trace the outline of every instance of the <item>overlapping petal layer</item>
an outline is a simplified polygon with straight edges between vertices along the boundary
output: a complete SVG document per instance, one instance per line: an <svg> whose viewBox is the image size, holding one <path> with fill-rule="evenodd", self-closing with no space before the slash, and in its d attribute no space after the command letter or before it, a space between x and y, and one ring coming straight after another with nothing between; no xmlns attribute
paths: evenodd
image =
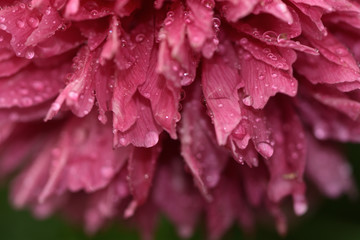
<svg viewBox="0 0 360 240"><path fill-rule="evenodd" d="M279 232L286 233L288 211L282 205L288 198L292 199L294 211L299 216L308 211L306 184L313 184L327 197L336 197L344 193L352 194L355 188L351 178L351 169L340 152L334 148L335 142L360 142L360 68L360 5L358 1L306 0L171 0L167 1L123 0L22 0L18 1L0 1L0 149L0 175L2 179L21 169L13 184L11 199L16 207L30 207L38 217L44 217L57 211L83 223L89 233L95 232L111 219L121 217L139 227L145 239L152 237L158 214L164 214L175 224L180 236L190 237L203 214L210 239L219 239L236 220L248 232L265 212L274 218Z"/></svg>

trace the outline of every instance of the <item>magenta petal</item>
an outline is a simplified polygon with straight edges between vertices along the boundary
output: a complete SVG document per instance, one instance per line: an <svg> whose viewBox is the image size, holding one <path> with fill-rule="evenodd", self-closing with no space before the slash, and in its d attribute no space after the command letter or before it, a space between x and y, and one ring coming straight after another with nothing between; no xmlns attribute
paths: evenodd
<svg viewBox="0 0 360 240"><path fill-rule="evenodd" d="M96 192L90 195L88 201L84 215L85 220L86 230L89 233L94 233L100 229L106 222L106 220L110 219L118 214L118 206L129 194L128 184L127 184L125 171L120 171L112 180L107 187Z"/></svg>
<svg viewBox="0 0 360 240"><path fill-rule="evenodd" d="M129 184L130 190L133 196L133 200L130 204L125 212L125 217L129 217L132 216L136 208L144 203L148 197L150 189L151 188L154 175L155 167L161 150L161 146L159 144L152 148L133 148L132 153L130 156L128 164Z"/></svg>
<svg viewBox="0 0 360 240"><path fill-rule="evenodd" d="M149 68L147 74L147 79L142 86L140 86L139 90L142 95L150 100L152 109L156 122L161 126L169 133L172 138L176 139L176 123L180 120L178 111L179 105L180 93L181 89L178 87L176 87L172 81L168 81L161 75L157 74L155 70L156 66L156 58L157 56L154 50L151 55Z"/></svg>
<svg viewBox="0 0 360 240"><path fill-rule="evenodd" d="M218 239L230 228L237 216L237 209L233 207L239 205L238 192L238 188L232 180L228 179L222 179L219 184L212 192L213 200L208 204L206 220L207 220L207 228L211 239Z"/></svg>
<svg viewBox="0 0 360 240"><path fill-rule="evenodd" d="M280 70L269 65L252 57L247 51L243 51L243 53L240 57L240 63L242 67L241 71L241 75L245 85L244 90L246 96L244 96L243 103L248 106L251 106L258 109L264 107L270 97L275 95L278 92L286 94L290 96L295 96L297 91L297 83L296 79L292 77L290 73Z"/></svg>
<svg viewBox="0 0 360 240"><path fill-rule="evenodd" d="M261 13L268 13L278 18L286 23L290 24L289 25L293 23L293 17L286 4L281 0L274 0L272 1L267 1L259 3L254 10L255 15L256 14Z"/></svg>
<svg viewBox="0 0 360 240"><path fill-rule="evenodd" d="M241 85L240 77L237 69L224 61L224 56L215 55L211 60L204 60L203 65L202 80L203 92L212 118L214 122L218 143L221 145L225 145L228 137L240 121L240 110L238 94L237 92ZM237 61L236 56L232 57ZM236 65L231 59L230 62Z"/></svg>
<svg viewBox="0 0 360 240"><path fill-rule="evenodd" d="M64 102L70 107L74 114L79 117L83 117L88 114L91 110L94 104L95 98L93 90L94 90L94 64L98 56L98 52L92 52L85 46L78 54L74 59L73 67L75 72L67 77L70 82L62 91L52 105L46 117L46 121L51 119L57 114L61 107Z"/></svg>
<svg viewBox="0 0 360 240"><path fill-rule="evenodd" d="M308 136L307 139L309 142L308 147L309 151L307 165L307 174L312 181L316 184L320 191L321 191L328 196L334 198L339 196L344 193L352 193L355 188L353 181L351 177L351 168L342 155L333 146L325 144L316 140L312 136Z"/></svg>
<svg viewBox="0 0 360 240"><path fill-rule="evenodd" d="M174 222L177 227L179 235L183 237L190 237L194 230L202 208L202 200L190 179L183 171L178 171L183 167L180 162L176 161L178 159L174 159L168 164L158 169L156 182L154 188L154 201L170 220ZM169 162L169 159L165 160Z"/></svg>
<svg viewBox="0 0 360 240"><path fill-rule="evenodd" d="M241 1L231 0L216 0L221 3L222 3L222 7L221 7L227 20L231 22L235 22L241 18L242 18L250 14L258 3L261 1L259 0L245 0Z"/></svg>
<svg viewBox="0 0 360 240"><path fill-rule="evenodd" d="M306 150L305 134L300 121L292 106L283 100L284 104L280 104L286 112L281 112L273 106L269 108L267 114L271 123L271 126L274 130L273 134L275 143L275 148L273 156L267 161L270 175L270 180L268 190L268 194L271 201L278 202L286 196L291 195L293 196L294 208L295 213L299 215L303 214L306 209L306 204L304 195L305 187L303 180L303 175L305 170Z"/></svg>
<svg viewBox="0 0 360 240"><path fill-rule="evenodd" d="M29 64L30 62L28 59L16 57L17 56L13 56L13 57L3 60L0 61L0 77L8 77L16 73Z"/></svg>
<svg viewBox="0 0 360 240"><path fill-rule="evenodd" d="M42 69L31 66L10 77L2 78L0 82L0 107L4 108L15 107L30 107L47 101L55 96L63 85L63 80L70 65L64 64L54 68ZM14 86L18 86L15 89Z"/></svg>
<svg viewBox="0 0 360 240"><path fill-rule="evenodd" d="M208 188L215 187L219 180L221 172L227 161L228 155L217 144L215 140L215 136L213 132L208 130L210 129L209 120L204 115L205 110L196 96L200 96L200 90L198 88L194 90L192 98L184 104L184 108L182 118L182 123L180 131L181 153L194 177L196 183L204 195L208 199L212 198L208 193Z"/></svg>
<svg viewBox="0 0 360 240"><path fill-rule="evenodd" d="M212 39L215 33L213 31L213 13L212 8L215 5L214 0L208 0L206 5L200 1L194 0L187 0L186 3L189 8L189 13L185 20L188 22L186 31L190 45L192 48L198 51L202 48L205 43L206 39Z"/></svg>
<svg viewBox="0 0 360 240"><path fill-rule="evenodd" d="M42 192L39 199L43 201L56 192L61 193L67 190L75 192L81 190L88 192L92 192L105 187L111 180L111 179L124 164L129 155L129 149L122 148L112 152L111 128L102 125L92 116L93 120L75 118L68 122L62 131L60 138L52 152L52 165L50 171L50 175ZM82 128L78 128L79 124L81 124ZM92 149L91 153L87 149Z"/></svg>
<svg viewBox="0 0 360 240"><path fill-rule="evenodd" d="M113 127L116 129L123 132L128 130L135 122L137 118L136 104L134 99L134 95L138 89L146 80L150 62L150 56L154 42L153 29L151 22L146 24L137 26L137 28L132 30L131 34L125 36L122 44L117 52L115 60L119 69L118 73L118 77L115 82L115 87L112 100L112 108L114 120Z"/></svg>
<svg viewBox="0 0 360 240"><path fill-rule="evenodd" d="M144 147L148 148L153 146L157 144L159 140L159 135L162 131L161 127L157 124L154 118L149 101L138 93L134 97L134 105L137 114L135 123L128 130L124 131L117 131L115 125L114 130L115 135L114 138L114 146L126 146L131 144L137 147Z"/></svg>

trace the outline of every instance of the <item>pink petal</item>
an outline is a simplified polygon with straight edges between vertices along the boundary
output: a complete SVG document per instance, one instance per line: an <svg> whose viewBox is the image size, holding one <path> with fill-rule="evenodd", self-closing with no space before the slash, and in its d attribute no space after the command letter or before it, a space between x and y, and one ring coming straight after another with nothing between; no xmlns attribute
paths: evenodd
<svg viewBox="0 0 360 240"><path fill-rule="evenodd" d="M305 168L306 152L306 144L305 137L301 122L294 110L292 105L288 104L284 98L282 101L282 111L279 111L278 105L275 107L274 105L269 108L267 114L271 123L275 142L274 155L267 161L270 175L270 180L268 190L268 194L271 201L278 202L286 196L291 195L293 196L294 208L295 214L302 215L306 209L306 204L304 195L305 187L303 180L303 176Z"/></svg>
<svg viewBox="0 0 360 240"><path fill-rule="evenodd" d="M1 60L0 63L0 77L8 77L16 73L20 70L26 66L30 63L30 60L23 58L16 57L15 54L14 56L5 60Z"/></svg>
<svg viewBox="0 0 360 240"><path fill-rule="evenodd" d="M114 129L124 132L128 130L136 121L138 114L135 101L134 96L139 86L145 82L147 78L147 74L150 62L150 56L154 42L153 30L153 26L150 21L143 24L137 25L137 28L133 29L129 35L125 35L122 41L122 45L117 52L115 61L119 69L118 74L118 78L115 82L115 86L112 100L113 122Z"/></svg>
<svg viewBox="0 0 360 240"><path fill-rule="evenodd" d="M53 156L52 165L50 171L50 175L43 190L39 198L41 202L45 200L54 193L62 193L67 190L75 192L82 190L88 192L92 192L105 187L110 182L112 178L124 164L129 155L129 149L123 148L116 151L112 151L111 130L109 126L104 126L97 122L95 118L89 116L89 118L83 119L74 118L63 128L59 139L52 152ZM91 153L87 149L92 149Z"/></svg>
<svg viewBox="0 0 360 240"><path fill-rule="evenodd" d="M187 0L186 3L189 8L189 12L187 14L185 21L188 22L187 26L186 31L190 45L194 50L198 51L204 46L206 39L213 39L215 34L213 31L213 8L215 4L213 0L207 0L205 5L202 1L192 0Z"/></svg>
<svg viewBox="0 0 360 240"><path fill-rule="evenodd" d="M111 14L113 9L113 5L114 5L113 1L104 1L98 0L88 1L72 0L67 2L65 13L65 17L70 20L78 21L94 19L102 18Z"/></svg>
<svg viewBox="0 0 360 240"><path fill-rule="evenodd" d="M108 19L104 18L101 19L85 21L83 21L76 24L76 25L79 29L82 35L87 38L87 46L88 44L90 50L92 51L96 49L106 38L108 34Z"/></svg>
<svg viewBox="0 0 360 240"><path fill-rule="evenodd" d="M328 143L323 143L313 138L312 136L308 135L307 140L309 142L308 147L309 151L307 164L306 173L309 177L317 186L323 193L329 197L335 198L339 196L344 193L351 193L354 189L354 184L351 175L351 168L339 151L333 146Z"/></svg>
<svg viewBox="0 0 360 240"><path fill-rule="evenodd" d="M212 190L213 200L208 205L207 210L207 214L206 218L207 222L207 229L209 233L211 239L219 239L232 225L237 216L237 211L236 207L239 203L237 193L238 195L238 189L234 182L229 179L224 178L220 181L218 186Z"/></svg>
<svg viewBox="0 0 360 240"><path fill-rule="evenodd" d="M254 107L255 108L263 108L266 104L269 98L279 92L286 94L290 96L295 96L297 91L297 83L296 79L292 77L292 75L287 72L278 69L268 65L261 61L257 60L251 56L248 52L240 49L239 56L240 54L241 75L245 85L244 90L245 94L243 101L245 105Z"/></svg>
<svg viewBox="0 0 360 240"><path fill-rule="evenodd" d="M283 1L279 0L275 0L271 1L264 1L258 4L256 7L253 11L253 13L257 14L262 13L268 13L287 23L291 25L294 22L293 17L287 6Z"/></svg>
<svg viewBox="0 0 360 240"><path fill-rule="evenodd" d="M152 51L150 60L149 67L147 74L147 79L144 83L139 89L140 93L151 101L151 105L155 120L161 126L169 133L172 138L176 139L176 124L180 119L178 110L179 106L180 94L181 88L174 86L173 82L167 81L163 76L156 73L156 61L157 55L156 51Z"/></svg>
<svg viewBox="0 0 360 240"><path fill-rule="evenodd" d="M258 60L262 61L267 64L276 68L289 71L291 73L292 70L291 65L295 62L296 58L296 53L292 49L276 47L277 46L272 46L251 38L243 37L236 41L236 44L239 45L247 51L251 53L252 56Z"/></svg>
<svg viewBox="0 0 360 240"><path fill-rule="evenodd" d="M182 117L182 124L180 129L181 153L190 169L190 170L194 177L196 183L205 197L208 199L212 198L208 194L208 188L215 187L219 180L221 172L227 161L228 155L219 147L215 141L215 137L213 132L208 130L212 127L211 126L208 120L204 115L205 110L200 101L200 90L197 86L192 92L192 96L188 96L189 99L184 106Z"/></svg>
<svg viewBox="0 0 360 240"><path fill-rule="evenodd" d="M129 191L126 179L126 171L122 171L116 175L106 188L100 190L88 196L88 201L84 215L85 222L86 226L86 231L89 233L94 233L100 229L106 222L108 220L115 216L118 212L118 207L121 202L129 195Z"/></svg>
<svg viewBox="0 0 360 240"><path fill-rule="evenodd" d="M242 18L250 14L258 3L259 3L259 0L245 0L241 1L237 0L217 0L217 2L220 2L222 6L221 7L222 12L224 12L224 15L228 21L233 22L235 22L241 18Z"/></svg>
<svg viewBox="0 0 360 240"><path fill-rule="evenodd" d="M94 81L93 81L95 69L94 68L95 63L99 54L98 51L91 52L86 46L79 51L77 56L74 59L73 67L74 69L74 73L66 76L70 82L67 85L62 91L52 105L45 119L46 121L52 119L59 111L65 100L66 104L70 107L74 114L79 117L83 117L89 113L94 105L95 97L93 92L94 88Z"/></svg>
<svg viewBox="0 0 360 240"><path fill-rule="evenodd" d="M148 148L153 146L157 144L159 140L159 135L162 131L161 127L157 124L153 116L153 113L151 109L150 103L147 99L143 97L137 92L134 97L134 104L135 112L137 113L135 123L127 130L123 132L121 131L116 131L116 128L114 128L114 146L126 146L131 144L137 147L144 147Z"/></svg>
<svg viewBox="0 0 360 240"><path fill-rule="evenodd" d="M19 107L30 107L47 101L55 96L63 85L63 80L69 68L68 64L63 64L54 68L42 69L31 66L10 77L2 78L0 82L0 108Z"/></svg>
<svg viewBox="0 0 360 240"><path fill-rule="evenodd" d="M183 167L181 163L175 158L169 162L170 159L165 159L167 163L165 166L161 166L157 171L157 178L154 187L154 200L156 204L176 226L180 236L185 237L190 237L194 230L202 208L202 200L196 189L195 189L191 180L182 169Z"/></svg>
<svg viewBox="0 0 360 240"><path fill-rule="evenodd" d="M240 76L238 75L238 71L235 67L237 59L235 55L231 53L232 48L229 46L228 56L224 56L216 55L211 59L203 61L202 74L202 87L206 102L214 122L218 143L221 145L225 145L228 137L240 121L240 110L238 93L237 92L241 85ZM232 66L223 59L227 59L233 66Z"/></svg>
<svg viewBox="0 0 360 240"><path fill-rule="evenodd" d="M134 148L130 156L128 164L129 187L131 192L133 196L133 200L125 212L125 217L129 217L133 215L135 209L139 206L145 203L148 197L150 189L151 188L154 175L155 168L162 146L158 145L152 148ZM136 206L132 209L131 205Z"/></svg>

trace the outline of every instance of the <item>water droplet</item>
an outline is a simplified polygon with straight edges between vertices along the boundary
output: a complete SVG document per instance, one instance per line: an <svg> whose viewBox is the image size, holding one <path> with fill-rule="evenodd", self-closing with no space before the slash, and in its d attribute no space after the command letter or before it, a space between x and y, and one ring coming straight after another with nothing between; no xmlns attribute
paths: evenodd
<svg viewBox="0 0 360 240"><path fill-rule="evenodd" d="M153 146L158 142L159 138L157 133L153 131L148 132L145 136L144 143L145 147L151 147Z"/></svg>
<svg viewBox="0 0 360 240"><path fill-rule="evenodd" d="M17 20L16 25L20 28L24 28L25 24L25 22L21 20Z"/></svg>
<svg viewBox="0 0 360 240"><path fill-rule="evenodd" d="M253 98L249 95L247 96L246 96L242 99L243 103L247 106L251 106L253 103Z"/></svg>
<svg viewBox="0 0 360 240"><path fill-rule="evenodd" d="M101 172L102 176L106 177L104 178L109 178L113 176L114 172L113 168L111 167L106 166L101 168Z"/></svg>
<svg viewBox="0 0 360 240"><path fill-rule="evenodd" d="M223 107L223 104L219 103L221 104L218 104L218 107L221 108Z"/></svg>
<svg viewBox="0 0 360 240"><path fill-rule="evenodd" d="M260 72L258 76L258 79L261 80L265 79L265 74L262 72Z"/></svg>
<svg viewBox="0 0 360 240"><path fill-rule="evenodd" d="M213 0L202 0L202 4L207 8L211 10L212 9L214 8L215 4Z"/></svg>
<svg viewBox="0 0 360 240"><path fill-rule="evenodd" d="M56 111L60 110L61 106L59 103L54 102L51 107L52 109L52 110Z"/></svg>
<svg viewBox="0 0 360 240"><path fill-rule="evenodd" d="M46 15L50 15L51 13L51 8L50 7L46 9L45 12Z"/></svg>
<svg viewBox="0 0 360 240"><path fill-rule="evenodd" d="M300 216L305 214L306 213L308 209L308 205L307 205L306 201L302 200L303 201L295 201L294 204L294 211L296 214L296 215Z"/></svg>
<svg viewBox="0 0 360 240"><path fill-rule="evenodd" d="M277 73L273 73L270 75L274 78L275 78L279 75Z"/></svg>
<svg viewBox="0 0 360 240"><path fill-rule="evenodd" d="M145 174L144 177L145 179L149 179L149 175L147 174Z"/></svg>
<svg viewBox="0 0 360 240"><path fill-rule="evenodd" d="M277 40L277 36L278 36L275 32L271 31L267 31L262 34L264 35L262 35L265 41L272 42Z"/></svg>
<svg viewBox="0 0 360 240"><path fill-rule="evenodd" d="M0 22L5 22L5 17L0 16Z"/></svg>
<svg viewBox="0 0 360 240"><path fill-rule="evenodd" d="M173 11L169 11L167 14L167 18L168 17L172 18L174 16L174 12Z"/></svg>
<svg viewBox="0 0 360 240"><path fill-rule="evenodd" d="M282 33L278 35L277 38L277 42L280 43L284 43L288 38L287 34L286 33Z"/></svg>
<svg viewBox="0 0 360 240"><path fill-rule="evenodd" d="M244 37L240 39L240 43L243 45L247 44L248 43L248 39Z"/></svg>
<svg viewBox="0 0 360 240"><path fill-rule="evenodd" d="M92 10L90 13L92 17L96 17L98 15L98 11L96 10Z"/></svg>
<svg viewBox="0 0 360 240"><path fill-rule="evenodd" d="M71 100L76 101L78 100L79 94L76 92L72 91L68 93L68 96Z"/></svg>
<svg viewBox="0 0 360 240"><path fill-rule="evenodd" d="M264 48L262 51L263 51L263 53L267 54L271 52L272 51L268 48Z"/></svg>
<svg viewBox="0 0 360 240"><path fill-rule="evenodd" d="M145 39L145 35L143 34L137 34L135 40L135 41L139 43L143 41Z"/></svg>
<svg viewBox="0 0 360 240"><path fill-rule="evenodd" d="M257 144L257 147L260 154L266 158L270 158L273 155L274 151L273 147L268 143L266 142L261 142Z"/></svg>
<svg viewBox="0 0 360 240"><path fill-rule="evenodd" d="M0 24L0 29L2 30L6 30L7 28L7 26L3 24Z"/></svg>
<svg viewBox="0 0 360 240"><path fill-rule="evenodd" d="M28 106L32 105L33 102L31 98L27 97L23 97L21 101L24 106Z"/></svg>
<svg viewBox="0 0 360 240"><path fill-rule="evenodd" d="M172 24L173 22L173 18L169 18L169 17L165 19L164 24L166 26L168 26Z"/></svg>
<svg viewBox="0 0 360 240"><path fill-rule="evenodd" d="M221 20L218 18L213 18L213 25L215 28L219 28L221 24Z"/></svg>
<svg viewBox="0 0 360 240"><path fill-rule="evenodd" d="M25 58L28 59L32 59L33 58L35 54L34 51L30 50L28 50L25 54Z"/></svg>
<svg viewBox="0 0 360 240"><path fill-rule="evenodd" d="M268 53L267 56L268 58L274 61L276 61L278 58L272 53Z"/></svg>

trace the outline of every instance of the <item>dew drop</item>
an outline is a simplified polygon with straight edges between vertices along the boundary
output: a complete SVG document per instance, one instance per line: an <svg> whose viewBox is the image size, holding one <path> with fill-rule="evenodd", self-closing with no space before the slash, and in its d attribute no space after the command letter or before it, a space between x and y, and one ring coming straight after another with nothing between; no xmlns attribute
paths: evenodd
<svg viewBox="0 0 360 240"><path fill-rule="evenodd" d="M7 28L7 26L3 24L0 24L0 29L2 30L6 30Z"/></svg>
<svg viewBox="0 0 360 240"><path fill-rule="evenodd" d="M211 10L213 7L214 9L214 5L215 5L213 0L202 0L202 4L207 8Z"/></svg>
<svg viewBox="0 0 360 240"><path fill-rule="evenodd" d="M92 10L90 13L92 17L96 17L98 15L98 11L96 10Z"/></svg>
<svg viewBox="0 0 360 240"><path fill-rule="evenodd" d="M28 59L32 59L33 58L35 54L34 51L30 50L25 53L25 58Z"/></svg>
<svg viewBox="0 0 360 240"><path fill-rule="evenodd" d="M257 147L260 154L266 158L270 158L273 155L274 151L273 147L268 143L266 142L261 142L257 144Z"/></svg>
<svg viewBox="0 0 360 240"><path fill-rule="evenodd" d="M78 100L79 94L76 92L72 91L68 93L68 96L71 100L76 101Z"/></svg>
<svg viewBox="0 0 360 240"><path fill-rule="evenodd" d="M145 39L145 35L143 34L137 34L135 38L135 41L139 43L143 41Z"/></svg>
<svg viewBox="0 0 360 240"><path fill-rule="evenodd" d="M244 37L240 39L240 43L243 45L247 44L248 43L248 39Z"/></svg>
<svg viewBox="0 0 360 240"><path fill-rule="evenodd" d="M213 25L215 28L219 28L221 24L221 20L218 18L213 18Z"/></svg>
<svg viewBox="0 0 360 240"><path fill-rule="evenodd" d="M152 131L148 132L145 136L144 143L145 147L151 147L155 145L158 141L159 140L158 135L156 132Z"/></svg>
<svg viewBox="0 0 360 240"><path fill-rule="evenodd" d="M21 20L17 20L16 25L20 28L24 28L25 24L25 22Z"/></svg>
<svg viewBox="0 0 360 240"><path fill-rule="evenodd" d="M247 96L245 96L242 100L243 103L247 106L251 106L253 103L253 98L249 95Z"/></svg>
<svg viewBox="0 0 360 240"><path fill-rule="evenodd" d="M60 110L61 106L60 104L55 102L56 103L53 103L51 107L52 109L52 110L56 111Z"/></svg>
<svg viewBox="0 0 360 240"><path fill-rule="evenodd" d="M23 97L25 98L21 98L23 99L21 100L23 105L25 106L29 106L32 105L33 102L31 98L27 97Z"/></svg>
<svg viewBox="0 0 360 240"><path fill-rule="evenodd" d="M101 170L101 175L106 178L109 178L113 176L114 172L113 168L106 166L104 167L102 167Z"/></svg>

